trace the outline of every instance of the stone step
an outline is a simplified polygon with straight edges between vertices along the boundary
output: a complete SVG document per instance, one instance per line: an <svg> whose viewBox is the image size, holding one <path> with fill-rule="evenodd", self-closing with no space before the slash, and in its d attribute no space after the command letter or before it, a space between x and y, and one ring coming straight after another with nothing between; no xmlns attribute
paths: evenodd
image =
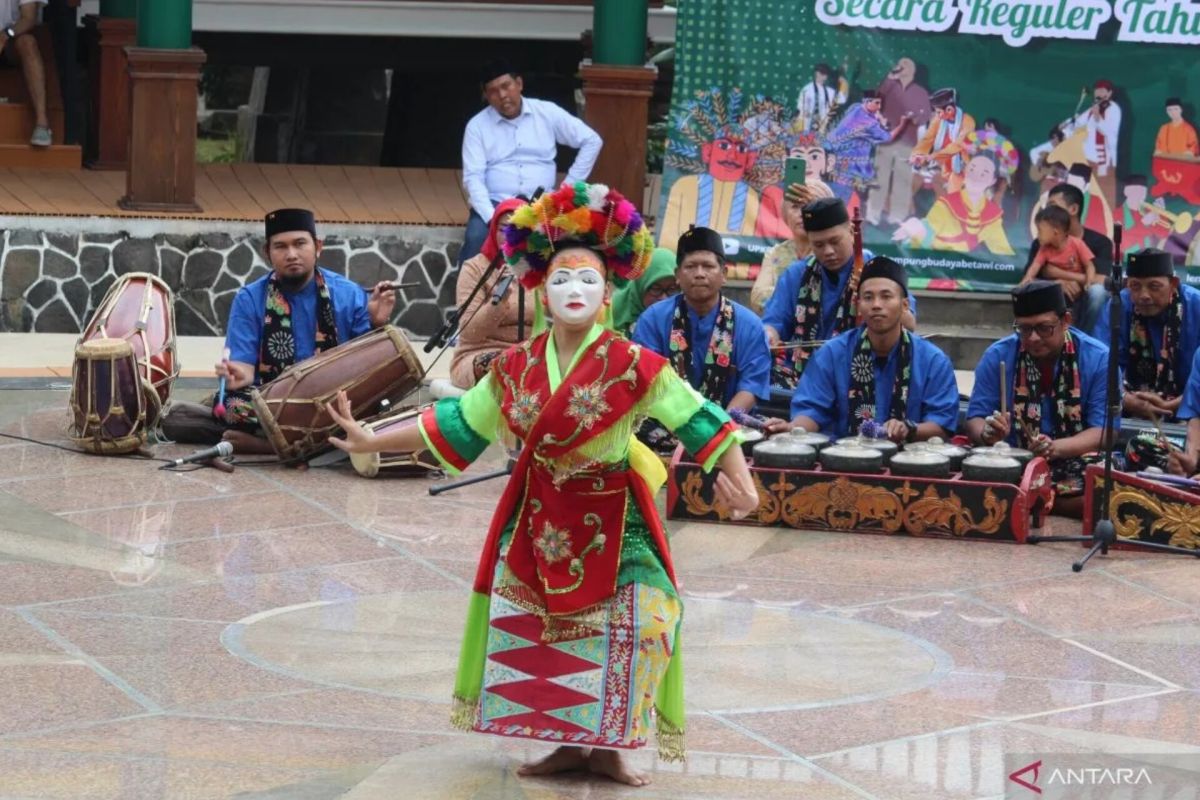
<svg viewBox="0 0 1200 800"><path fill-rule="evenodd" d="M996 341L1012 333L1011 322L1003 324L950 325L924 322L928 318L922 313L917 332L935 344L947 354L956 370L974 370L988 347Z"/></svg>
<svg viewBox="0 0 1200 800"><path fill-rule="evenodd" d="M38 169L69 169L78 170L82 168L82 153L79 145L56 145L46 148L35 148L26 142L22 144L0 144L0 168L24 167Z"/></svg>
<svg viewBox="0 0 1200 800"><path fill-rule="evenodd" d="M0 103L0 143L9 144L27 144L34 128L35 118L32 108L24 103ZM47 109L54 144L62 144L65 125L63 111L59 109Z"/></svg>
<svg viewBox="0 0 1200 800"><path fill-rule="evenodd" d="M1007 293L978 293L913 290L913 294L918 298L919 321L923 324L952 325L970 326L978 324L993 325L1010 325L1012 316L1011 296Z"/></svg>

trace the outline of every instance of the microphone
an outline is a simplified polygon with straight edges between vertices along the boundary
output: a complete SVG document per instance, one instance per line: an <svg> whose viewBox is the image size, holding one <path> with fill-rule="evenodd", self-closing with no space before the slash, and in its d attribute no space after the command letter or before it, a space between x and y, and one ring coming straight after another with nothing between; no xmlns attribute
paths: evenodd
<svg viewBox="0 0 1200 800"><path fill-rule="evenodd" d="M507 292L514 278L514 273L508 272L498 283L492 294L491 303L494 306L499 304Z"/></svg>
<svg viewBox="0 0 1200 800"><path fill-rule="evenodd" d="M200 450L181 458L174 459L173 466L180 466L185 464L206 462L214 459L227 457L233 454L233 446L230 442L222 441L215 446Z"/></svg>

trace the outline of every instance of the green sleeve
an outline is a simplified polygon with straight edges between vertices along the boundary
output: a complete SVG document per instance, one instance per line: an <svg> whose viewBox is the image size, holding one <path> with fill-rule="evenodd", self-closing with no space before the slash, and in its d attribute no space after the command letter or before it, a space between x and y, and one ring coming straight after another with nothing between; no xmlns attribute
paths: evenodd
<svg viewBox="0 0 1200 800"><path fill-rule="evenodd" d="M669 429L680 441L688 452L694 455L704 453L704 470L710 470L729 446L741 442L741 435L732 429L732 422L727 413L717 405L707 400L669 368L664 368L656 380L656 386L653 393L654 398L647 413Z"/></svg>

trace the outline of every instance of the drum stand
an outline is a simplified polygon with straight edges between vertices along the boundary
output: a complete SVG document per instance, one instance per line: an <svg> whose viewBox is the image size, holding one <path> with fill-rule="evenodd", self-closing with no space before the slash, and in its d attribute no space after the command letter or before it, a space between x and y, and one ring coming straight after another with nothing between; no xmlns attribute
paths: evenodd
<svg viewBox="0 0 1200 800"><path fill-rule="evenodd" d="M1119 334L1123 315L1120 295L1123 281L1121 273L1121 225L1114 225L1114 261L1109 287L1110 341L1107 367L1106 410L1102 443L1105 450L1103 483L1099 487L1099 516L1090 536L1028 536L1026 542L1034 544L1041 542L1070 542L1091 543L1091 547L1083 557L1072 564L1072 570L1078 573L1097 552L1105 555L1118 539L1112 520L1109 499L1113 487L1112 476L1113 448L1117 444L1113 426L1121 413L1122 399L1119 387ZM1134 546L1151 550L1200 557L1200 551L1153 542L1126 539L1121 541L1122 546Z"/></svg>
<svg viewBox="0 0 1200 800"><path fill-rule="evenodd" d="M511 454L504 468L480 475L467 478L458 481L430 486L428 491L431 496L436 496L444 492L501 477L506 477L512 474L515 464L515 459ZM525 338L525 290L519 280L514 280L517 290L518 320L517 324L518 342L523 342ZM474 289L464 306L468 305L481 286L485 283L493 270L491 265ZM462 308L455 312L451 319L456 323ZM518 453L522 443L517 440L516 446ZM427 343L426 348L427 353L431 349ZM448 320L447 326L453 328Z"/></svg>

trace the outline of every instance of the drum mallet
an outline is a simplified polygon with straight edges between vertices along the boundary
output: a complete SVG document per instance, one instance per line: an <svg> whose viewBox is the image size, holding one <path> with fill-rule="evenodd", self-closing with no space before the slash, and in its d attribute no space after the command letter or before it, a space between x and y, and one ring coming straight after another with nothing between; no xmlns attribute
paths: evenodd
<svg viewBox="0 0 1200 800"><path fill-rule="evenodd" d="M214 416L219 419L224 420L226 411L224 403L226 388L226 374L221 374L219 381L218 398L216 404L213 409ZM222 362L227 366L231 353L230 348L224 348L222 355Z"/></svg>

